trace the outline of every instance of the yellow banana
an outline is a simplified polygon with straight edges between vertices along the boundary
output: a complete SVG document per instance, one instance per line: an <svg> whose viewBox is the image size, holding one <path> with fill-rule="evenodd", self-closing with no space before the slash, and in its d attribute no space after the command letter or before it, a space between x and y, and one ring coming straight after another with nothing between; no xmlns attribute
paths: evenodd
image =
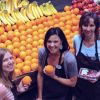
<svg viewBox="0 0 100 100"><path fill-rule="evenodd" d="M14 7L14 9L18 9L18 2L21 0L12 0ZM10 0L8 0L8 1L9 1Z"/></svg>
<svg viewBox="0 0 100 100"><path fill-rule="evenodd" d="M3 11L1 14L0 12L0 18L2 22L6 25L9 24L7 25L11 25L9 21L5 18Z"/></svg>
<svg viewBox="0 0 100 100"><path fill-rule="evenodd" d="M37 17L38 18L40 18L40 15L37 9L37 5L38 6L36 1L35 0L32 4L32 10L35 14Z"/></svg>
<svg viewBox="0 0 100 100"><path fill-rule="evenodd" d="M57 12L56 8L55 8L51 2L50 1L48 2L49 4L50 11L51 9L53 13L56 14Z"/></svg>
<svg viewBox="0 0 100 100"><path fill-rule="evenodd" d="M31 20L34 20L35 18L35 17L32 13L32 6L33 5L29 4L26 9L26 13L27 17Z"/></svg>
<svg viewBox="0 0 100 100"><path fill-rule="evenodd" d="M25 23L26 21L22 14L18 11L20 10L17 10L14 12L16 17L17 17L18 20L20 20Z"/></svg>
<svg viewBox="0 0 100 100"><path fill-rule="evenodd" d="M17 23L18 20L16 16L15 15L14 11L11 12L11 16Z"/></svg>
<svg viewBox="0 0 100 100"><path fill-rule="evenodd" d="M9 12L7 13L11 13L12 9L12 0L6 0L6 10Z"/></svg>
<svg viewBox="0 0 100 100"><path fill-rule="evenodd" d="M24 7L28 5L29 3L29 1L28 0L24 0L19 3L18 4L18 8Z"/></svg>
<svg viewBox="0 0 100 100"><path fill-rule="evenodd" d="M41 17L43 16L43 14L39 6L36 6L37 9Z"/></svg>
<svg viewBox="0 0 100 100"><path fill-rule="evenodd" d="M26 13L26 8L25 8L21 10L21 14L23 15L26 20L26 21L30 21L27 16Z"/></svg>
<svg viewBox="0 0 100 100"><path fill-rule="evenodd" d="M44 10L43 5L40 5L40 8L43 14L44 15L45 15L45 11Z"/></svg>
<svg viewBox="0 0 100 100"><path fill-rule="evenodd" d="M4 11L4 16L8 21L10 24L13 24L16 23L9 18L10 15L6 12L8 11Z"/></svg>

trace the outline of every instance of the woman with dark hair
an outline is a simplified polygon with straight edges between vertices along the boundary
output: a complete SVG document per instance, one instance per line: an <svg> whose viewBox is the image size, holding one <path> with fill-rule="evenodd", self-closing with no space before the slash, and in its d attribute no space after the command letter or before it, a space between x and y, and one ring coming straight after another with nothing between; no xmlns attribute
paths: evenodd
<svg viewBox="0 0 100 100"><path fill-rule="evenodd" d="M100 100L100 40L98 40L99 28L99 19L97 15L95 13L91 12L87 12L85 13L81 16L79 24L80 34L79 34L74 37L74 46L76 53L75 51L78 67L79 75L77 83L75 89L76 100Z"/></svg>
<svg viewBox="0 0 100 100"><path fill-rule="evenodd" d="M63 32L59 27L54 27L56 28L50 28L47 32L45 36L44 43L44 47L39 49L39 61L38 78L37 80L38 84L38 100L69 100L67 97L68 97L69 86L70 87L74 87L76 83L77 79L77 67L76 60L74 56L69 50L69 45ZM46 65L52 65L54 67L55 71L50 74L46 73L45 70L43 70Z"/></svg>

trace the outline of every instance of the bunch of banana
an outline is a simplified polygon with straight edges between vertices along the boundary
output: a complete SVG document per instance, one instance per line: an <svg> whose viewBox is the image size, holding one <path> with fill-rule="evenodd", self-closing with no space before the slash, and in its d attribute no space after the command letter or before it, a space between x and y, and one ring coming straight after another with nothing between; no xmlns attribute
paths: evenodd
<svg viewBox="0 0 100 100"><path fill-rule="evenodd" d="M20 0L12 0L12 4L14 5L14 9L18 9L18 2L19 4ZM8 1L9 1L10 0L8 0Z"/></svg>
<svg viewBox="0 0 100 100"><path fill-rule="evenodd" d="M43 16L43 14L39 6L35 0L33 3L32 1L32 11L35 17L35 18L39 18Z"/></svg>
<svg viewBox="0 0 100 100"><path fill-rule="evenodd" d="M34 14L32 12L32 4L29 4L26 8L26 12L25 10L26 15L30 20L34 20L35 18Z"/></svg>
<svg viewBox="0 0 100 100"><path fill-rule="evenodd" d="M6 0L6 11L7 9L8 13L11 13L13 4L12 5L12 0Z"/></svg>
<svg viewBox="0 0 100 100"><path fill-rule="evenodd" d="M57 13L57 11L51 2L50 1L46 3L42 3L44 4L40 5L40 8L45 16L49 16Z"/></svg>
<svg viewBox="0 0 100 100"><path fill-rule="evenodd" d="M12 24L7 20L4 12L0 12L0 19L6 26L7 24L10 25Z"/></svg>
<svg viewBox="0 0 100 100"><path fill-rule="evenodd" d="M27 0L22 0L22 1L18 3L18 8L26 7L29 3L29 1Z"/></svg>
<svg viewBox="0 0 100 100"><path fill-rule="evenodd" d="M6 2L4 1L0 1L0 11L2 11L6 9Z"/></svg>
<svg viewBox="0 0 100 100"><path fill-rule="evenodd" d="M26 8L22 8L24 9L20 9L22 10L20 11L23 16L25 17L26 21L30 21L28 17L27 18L27 13Z"/></svg>
<svg viewBox="0 0 100 100"><path fill-rule="evenodd" d="M56 14L57 12L56 8L55 8L51 2L52 1L48 1L46 4L47 8L50 9L53 14Z"/></svg>
<svg viewBox="0 0 100 100"><path fill-rule="evenodd" d="M15 20L16 23L18 21L17 17L15 15L15 11L12 11L11 13L11 17Z"/></svg>
<svg viewBox="0 0 100 100"><path fill-rule="evenodd" d="M27 22L26 18L24 17L18 9L17 8L14 12L14 14L18 21L20 20L21 21L24 23Z"/></svg>

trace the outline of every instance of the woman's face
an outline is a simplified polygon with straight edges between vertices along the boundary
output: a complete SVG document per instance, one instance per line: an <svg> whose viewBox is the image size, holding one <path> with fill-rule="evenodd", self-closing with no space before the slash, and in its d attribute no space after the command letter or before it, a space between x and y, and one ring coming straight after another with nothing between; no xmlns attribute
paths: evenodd
<svg viewBox="0 0 100 100"><path fill-rule="evenodd" d="M82 25L82 32L84 33L85 37L92 37L95 33L95 29L96 27L94 23L94 19L90 18L88 25Z"/></svg>
<svg viewBox="0 0 100 100"><path fill-rule="evenodd" d="M3 62L3 66L2 64L3 68L2 68L4 72L10 72L14 70L14 59L12 55L8 52L4 55Z"/></svg>
<svg viewBox="0 0 100 100"><path fill-rule="evenodd" d="M55 35L51 35L53 36L50 36L47 42L47 47L50 53L54 54L58 53L62 44L62 42L59 37L60 36Z"/></svg>

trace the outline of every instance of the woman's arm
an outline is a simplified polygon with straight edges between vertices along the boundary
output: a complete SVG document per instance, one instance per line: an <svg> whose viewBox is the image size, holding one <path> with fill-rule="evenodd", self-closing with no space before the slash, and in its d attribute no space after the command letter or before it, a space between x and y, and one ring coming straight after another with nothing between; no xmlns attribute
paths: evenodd
<svg viewBox="0 0 100 100"><path fill-rule="evenodd" d="M41 65L38 69L37 84L38 84L38 98L36 99L41 100L42 100L42 95L43 83L43 73Z"/></svg>
<svg viewBox="0 0 100 100"><path fill-rule="evenodd" d="M77 76L74 76L68 79L59 77L55 75L53 78L54 79L61 83L62 84L72 87L74 87L76 84L77 80Z"/></svg>

